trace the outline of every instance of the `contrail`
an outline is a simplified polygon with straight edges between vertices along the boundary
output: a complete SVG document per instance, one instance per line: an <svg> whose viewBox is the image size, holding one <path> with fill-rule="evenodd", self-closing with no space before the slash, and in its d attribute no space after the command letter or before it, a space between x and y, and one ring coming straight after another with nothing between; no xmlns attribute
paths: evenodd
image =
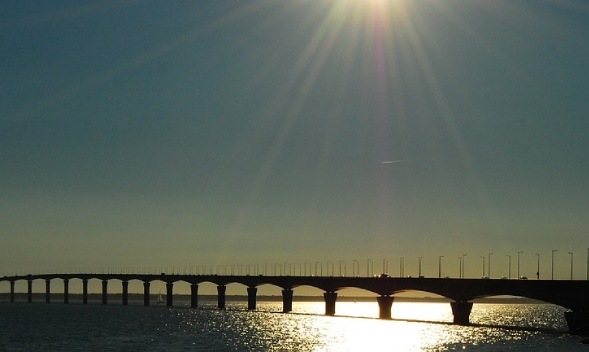
<svg viewBox="0 0 589 352"><path fill-rule="evenodd" d="M400 159L402 160L394 160L382 161L381 164L390 164L395 163L402 162L405 160Z"/></svg>

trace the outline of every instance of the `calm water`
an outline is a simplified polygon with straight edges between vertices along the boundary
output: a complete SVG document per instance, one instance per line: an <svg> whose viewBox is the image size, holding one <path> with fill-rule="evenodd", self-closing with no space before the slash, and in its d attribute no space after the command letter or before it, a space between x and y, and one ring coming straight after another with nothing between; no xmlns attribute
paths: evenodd
<svg viewBox="0 0 589 352"><path fill-rule="evenodd" d="M588 351L589 347L580 343L581 338L553 331L566 329L561 308L550 305L520 305L474 304L471 320L477 326L463 327L449 324L406 321L415 320L450 322L452 318L449 303L393 303L393 321L374 319L378 314L376 303L357 303L337 302L337 317L323 317L324 305L319 302L293 302L293 314L278 313L282 307L280 302L258 302L258 312L247 312L245 303L232 302L226 311L217 310L212 302L203 302L198 309L183 308L145 307L139 305L121 306L114 303L107 306L98 305L26 303L0 303L0 351L234 351L435 351L458 350L489 351ZM524 329L512 329L505 326L518 326Z"/></svg>

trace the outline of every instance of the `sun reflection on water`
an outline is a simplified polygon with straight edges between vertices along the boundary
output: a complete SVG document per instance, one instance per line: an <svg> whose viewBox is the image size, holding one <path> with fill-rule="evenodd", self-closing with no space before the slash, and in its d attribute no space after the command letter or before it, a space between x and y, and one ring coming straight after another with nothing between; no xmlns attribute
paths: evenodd
<svg viewBox="0 0 589 352"><path fill-rule="evenodd" d="M293 305L295 315L305 319L304 328L293 322L297 329L297 335L306 341L314 340L313 351L357 351L361 350L380 351L438 351L472 349L484 351L507 350L536 350L528 347L531 341L541 341L542 346L554 348L563 336L558 334L548 334L544 331L537 331L532 328L562 330L566 328L562 316L562 308L549 305L479 304L474 304L471 316L472 326L459 326L451 324L453 319L449 303L435 303L397 302L393 304L392 314L393 320L378 320L378 307L376 302L338 302L336 309L337 318L322 316L325 308L323 302L298 302Z"/></svg>
<svg viewBox="0 0 589 352"><path fill-rule="evenodd" d="M471 326L460 326L452 324L453 317L449 303L394 302L392 309L393 320L378 320L378 306L376 302L337 302L335 317L325 316L325 304L321 302L293 302L293 313L282 314L282 302L258 302L257 312L248 311L246 302L232 304L226 311L218 311L214 304L204 305L198 310L183 309L180 314L195 315L175 330L173 324L165 328L177 337L178 329L184 334L204 333L222 339L224 346L241 346L247 350L254 350L281 351L435 351L466 350L489 351L503 350L522 351L535 351L539 346L543 349L570 351L571 336L553 333L566 330L562 308L551 305L531 304L489 304L475 303L471 315ZM568 349L562 349L563 341Z"/></svg>

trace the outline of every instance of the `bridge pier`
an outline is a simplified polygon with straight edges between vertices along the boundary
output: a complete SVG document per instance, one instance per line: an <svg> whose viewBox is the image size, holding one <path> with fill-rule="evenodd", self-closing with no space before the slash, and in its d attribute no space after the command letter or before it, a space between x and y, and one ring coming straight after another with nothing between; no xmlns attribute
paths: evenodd
<svg viewBox="0 0 589 352"><path fill-rule="evenodd" d="M337 292L330 291L324 293L325 307L325 315L327 315L331 316L335 315L335 308L337 297Z"/></svg>
<svg viewBox="0 0 589 352"><path fill-rule="evenodd" d="M144 306L149 306L150 304L150 282L145 282L143 283L144 289Z"/></svg>
<svg viewBox="0 0 589 352"><path fill-rule="evenodd" d="M87 304L88 302L88 279L84 279L82 280L83 288L83 304Z"/></svg>
<svg viewBox="0 0 589 352"><path fill-rule="evenodd" d="M47 279L45 280L46 286L45 301L46 303L50 303L50 288L51 280L49 279Z"/></svg>
<svg viewBox="0 0 589 352"><path fill-rule="evenodd" d="M226 298L225 296L226 290L226 286L224 285L219 285L217 286L218 298L218 309L225 309Z"/></svg>
<svg viewBox="0 0 589 352"><path fill-rule="evenodd" d="M107 290L108 286L108 282L107 280L103 280L102 283L102 304L105 305L107 304L107 296L108 292Z"/></svg>
<svg viewBox="0 0 589 352"><path fill-rule="evenodd" d="M129 282L127 281L122 281L122 305L126 306L127 304L128 306L128 288Z"/></svg>
<svg viewBox="0 0 589 352"><path fill-rule="evenodd" d="M166 282L166 306L168 307L172 307L173 305L173 283L168 282L167 284Z"/></svg>
<svg viewBox="0 0 589 352"><path fill-rule="evenodd" d="M198 284L191 284L191 308L197 308L198 306Z"/></svg>
<svg viewBox="0 0 589 352"><path fill-rule="evenodd" d="M68 304L69 302L69 280L67 279L63 279L64 287L64 294L63 298L64 300L64 304Z"/></svg>
<svg viewBox="0 0 589 352"><path fill-rule="evenodd" d="M247 288L248 298L248 310L255 310L256 308L256 298L257 288L255 287L249 287Z"/></svg>
<svg viewBox="0 0 589 352"><path fill-rule="evenodd" d="M460 325L468 325L470 324L469 320L469 316L472 309L473 303L466 301L457 301L450 303L454 318L453 323Z"/></svg>
<svg viewBox="0 0 589 352"><path fill-rule="evenodd" d="M13 303L15 302L15 281L10 281L10 302Z"/></svg>
<svg viewBox="0 0 589 352"><path fill-rule="evenodd" d="M27 294L27 299L28 303L31 303L32 301L32 280L28 279L27 282L28 291Z"/></svg>
<svg viewBox="0 0 589 352"><path fill-rule="evenodd" d="M293 293L293 289L289 288L282 290L283 302L283 311L284 313L288 313L292 311Z"/></svg>
<svg viewBox="0 0 589 352"><path fill-rule="evenodd" d="M565 319L566 319L570 334L586 336L589 336L589 310L585 309L581 309L579 310L574 310L569 312L565 312Z"/></svg>
<svg viewBox="0 0 589 352"><path fill-rule="evenodd" d="M392 306L394 299L394 297L386 295L384 295L376 298L379 306L379 318L382 319L392 319Z"/></svg>

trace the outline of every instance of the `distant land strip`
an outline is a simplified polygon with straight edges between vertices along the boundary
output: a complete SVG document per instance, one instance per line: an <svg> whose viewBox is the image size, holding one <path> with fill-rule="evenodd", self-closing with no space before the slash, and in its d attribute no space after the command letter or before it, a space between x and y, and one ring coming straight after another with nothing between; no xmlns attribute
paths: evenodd
<svg viewBox="0 0 589 352"><path fill-rule="evenodd" d="M478 303L515 304L547 304L546 302L520 297L488 297L474 300L471 302ZM452 300L441 297L395 297L395 302L444 303L452 302ZM338 296L337 302L375 302L377 297L371 297L363 296L359 297L349 296ZM324 296L293 296L293 301L298 302L324 302ZM278 295L262 295L257 297L257 302L282 302L282 296ZM226 295L226 301L247 302L248 298L246 295ZM174 302L190 302L190 294L174 294ZM109 293L107 296L110 302L122 301L122 293ZM88 293L88 301L102 301L102 293ZM129 293L129 301L143 301L143 293ZM217 301L217 295L198 295L199 301ZM52 303L59 303L63 298L63 293L52 293L50 296ZM32 294L33 301L41 303L45 300L45 293L39 293ZM26 292L15 292L15 300L20 301L26 301L28 296ZM73 301L82 301L82 294L74 293L69 293L69 299ZM11 299L9 293L0 293L0 302L7 302ZM150 294L152 302L156 301L159 294Z"/></svg>

